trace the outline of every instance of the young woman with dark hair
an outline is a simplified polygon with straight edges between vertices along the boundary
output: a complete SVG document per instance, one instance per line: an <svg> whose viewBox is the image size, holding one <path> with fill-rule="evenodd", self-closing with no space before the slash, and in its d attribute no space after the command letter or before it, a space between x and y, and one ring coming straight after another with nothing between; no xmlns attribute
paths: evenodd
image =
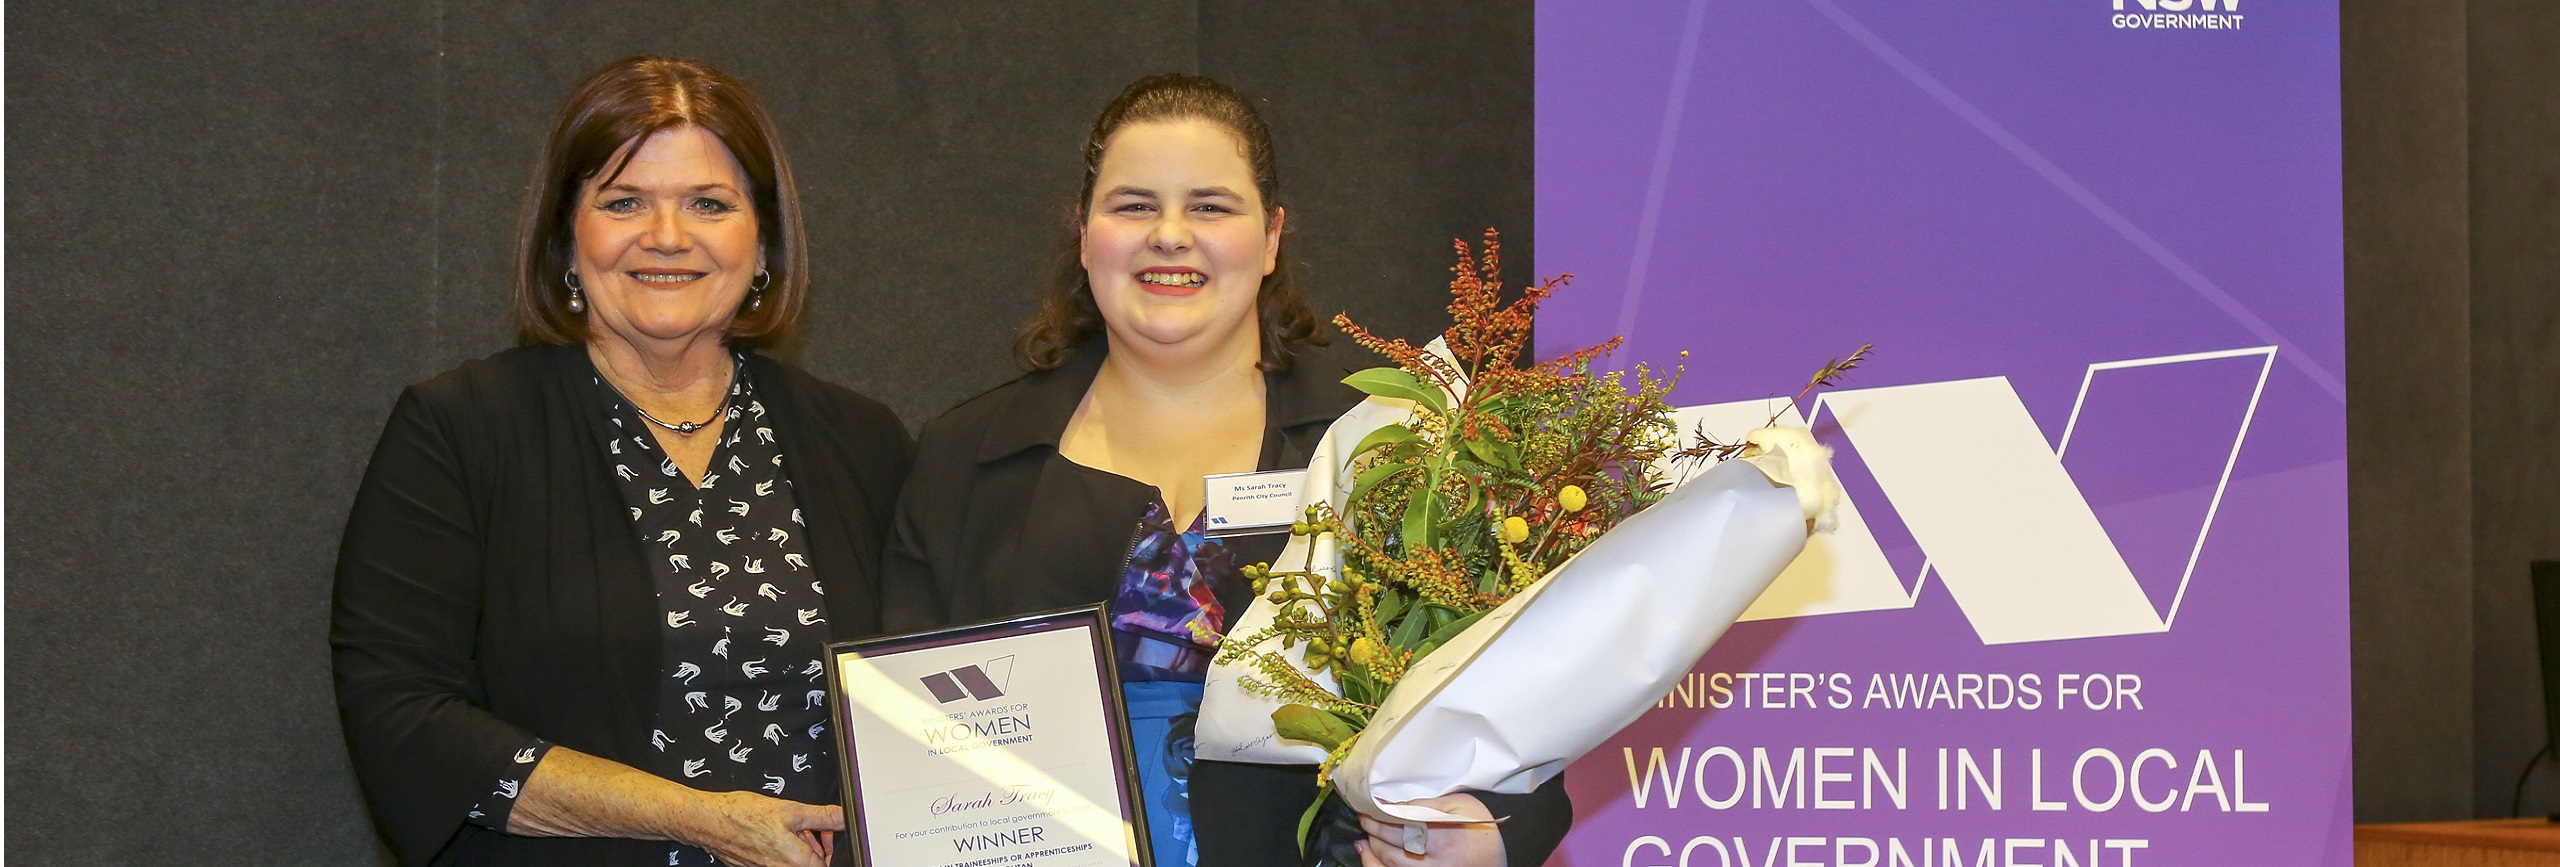
<svg viewBox="0 0 2560 867"><path fill-rule="evenodd" d="M1238 568L1274 557L1281 537L1210 538L1205 531L1205 475L1302 467L1323 431L1360 396L1339 381L1348 370L1322 362L1317 320L1293 284L1283 242L1287 222L1271 134L1253 104L1228 87L1198 76L1160 75L1132 83L1101 113L1087 141L1076 231L1036 315L1016 337L1024 376L960 405L925 428L885 562L885 619L892 630L918 629L1106 600L1139 759L1142 795L1157 865L1297 865L1297 818L1316 795L1314 768L1194 761L1189 736L1208 662L1223 632L1253 597ZM1537 864L1555 847L1571 814L1559 783L1528 796L1459 794L1436 802L1444 811L1509 820L1434 827L1428 860L1415 860L1377 838L1361 842L1352 861L1462 865Z"/></svg>

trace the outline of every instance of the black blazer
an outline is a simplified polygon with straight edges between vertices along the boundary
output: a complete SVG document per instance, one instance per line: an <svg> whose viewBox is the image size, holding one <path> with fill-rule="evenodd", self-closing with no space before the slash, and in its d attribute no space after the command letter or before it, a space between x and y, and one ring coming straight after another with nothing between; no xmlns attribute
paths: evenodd
<svg viewBox="0 0 2560 867"><path fill-rule="evenodd" d="M1101 603L1116 592L1135 523L1159 492L1144 483L1074 463L1058 454L1059 439L1108 352L1097 338L1056 369L1030 373L959 405L924 427L884 561L886 629L912 631L1046 609ZM1190 802L1204 866L1297 865L1296 822L1317 791L1313 766L1270 766L1200 760L1194 764ZM1259 470L1304 467L1328 426L1362 397L1339 381L1352 370L1326 352L1300 358L1287 373L1266 375L1266 424ZM1528 795L1478 794L1494 815L1512 817L1501 826L1511 865L1539 865L1560 842L1572 816L1560 778ZM1280 553L1285 535L1246 536L1229 542L1238 563L1268 562ZM1251 600L1250 587L1219 587L1225 610L1240 614Z"/></svg>
<svg viewBox="0 0 2560 867"><path fill-rule="evenodd" d="M495 833L464 821L515 748L534 735L579 751L645 768L662 658L654 581L601 449L604 399L582 347L538 347L504 351L405 390L396 404L358 492L341 545L330 635L340 713L358 777L378 825L404 864L641 864L662 861L665 843L607 839L537 839ZM748 355L747 367L771 413L805 523L810 567L826 582L831 641L867 636L879 630L877 559L910 448L905 429L883 405L764 357Z"/></svg>

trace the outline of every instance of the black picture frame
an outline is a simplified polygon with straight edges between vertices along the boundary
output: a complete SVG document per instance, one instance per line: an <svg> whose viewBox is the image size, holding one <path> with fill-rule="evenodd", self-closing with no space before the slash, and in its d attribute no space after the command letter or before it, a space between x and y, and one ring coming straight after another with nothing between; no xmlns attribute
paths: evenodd
<svg viewBox="0 0 2560 867"><path fill-rule="evenodd" d="M994 639L1073 629L1087 629L1089 657L1096 669L1110 757L1118 806L1129 836L1129 863L1135 867L1153 867L1151 841L1139 792L1132 739L1104 606L1097 604L1055 610L907 634L829 643L826 647L829 715L833 729L843 807L846 813L847 837L839 846L850 846L854 865L874 865L859 775L860 759L853 732L850 701L841 674L843 657L850 654L875 657L979 643ZM955 688L972 688L955 682Z"/></svg>

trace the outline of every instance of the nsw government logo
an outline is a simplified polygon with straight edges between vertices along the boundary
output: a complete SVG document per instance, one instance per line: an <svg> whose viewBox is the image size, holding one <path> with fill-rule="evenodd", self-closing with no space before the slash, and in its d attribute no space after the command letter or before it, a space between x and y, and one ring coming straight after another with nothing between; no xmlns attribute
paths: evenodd
<svg viewBox="0 0 2560 867"><path fill-rule="evenodd" d="M965 666L924 676L920 680L939 702L946 705L966 699L985 701L1003 696L1016 658L1009 655L989 660L983 664Z"/></svg>
<svg viewBox="0 0 2560 867"><path fill-rule="evenodd" d="M2112 11L2110 21L2116 29L2139 30L2189 30L2194 29L2241 30L2244 16L2239 13L2240 0L2110 0Z"/></svg>

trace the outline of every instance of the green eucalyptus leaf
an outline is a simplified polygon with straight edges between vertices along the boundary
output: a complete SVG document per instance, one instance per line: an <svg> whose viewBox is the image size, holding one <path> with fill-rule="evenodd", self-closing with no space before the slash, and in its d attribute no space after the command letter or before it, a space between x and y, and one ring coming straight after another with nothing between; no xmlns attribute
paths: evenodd
<svg viewBox="0 0 2560 867"><path fill-rule="evenodd" d="M1434 630L1425 640L1425 646L1436 646L1444 644L1453 639L1492 610L1488 609L1457 618Z"/></svg>
<svg viewBox="0 0 2560 867"><path fill-rule="evenodd" d="M1343 382L1367 394L1381 397L1410 400L1437 413L1446 414L1445 396L1437 385L1422 381L1409 372L1396 367L1378 367L1359 371L1345 378Z"/></svg>
<svg viewBox="0 0 2560 867"><path fill-rule="evenodd" d="M1397 616L1403 613L1408 607L1410 598L1407 591L1399 589L1390 589L1380 595L1376 606L1376 621L1383 626L1395 623Z"/></svg>
<svg viewBox="0 0 2560 867"><path fill-rule="evenodd" d="M1381 427L1364 437L1353 450L1351 454L1354 458L1381 445L1413 441L1417 435L1410 429L1401 424L1390 424Z"/></svg>
<svg viewBox="0 0 2560 867"><path fill-rule="evenodd" d="M1414 465L1398 462L1383 462L1355 475L1353 489L1354 495L1369 490L1376 485L1401 473L1418 469Z"/></svg>
<svg viewBox="0 0 2560 867"><path fill-rule="evenodd" d="M1409 613L1397 624L1393 633L1390 637L1390 644L1395 647L1408 649L1416 646L1428 633L1429 611L1436 610L1436 606L1423 602L1419 608Z"/></svg>
<svg viewBox="0 0 2560 867"><path fill-rule="evenodd" d="M1335 714L1302 704L1289 704L1274 710L1271 714L1276 733L1283 738L1314 743L1332 750L1357 733L1357 729Z"/></svg>
<svg viewBox="0 0 2560 867"><path fill-rule="evenodd" d="M1438 496L1437 492L1428 490L1417 493L1408 504L1401 527L1401 537L1405 551L1412 552L1430 546L1434 507Z"/></svg>

